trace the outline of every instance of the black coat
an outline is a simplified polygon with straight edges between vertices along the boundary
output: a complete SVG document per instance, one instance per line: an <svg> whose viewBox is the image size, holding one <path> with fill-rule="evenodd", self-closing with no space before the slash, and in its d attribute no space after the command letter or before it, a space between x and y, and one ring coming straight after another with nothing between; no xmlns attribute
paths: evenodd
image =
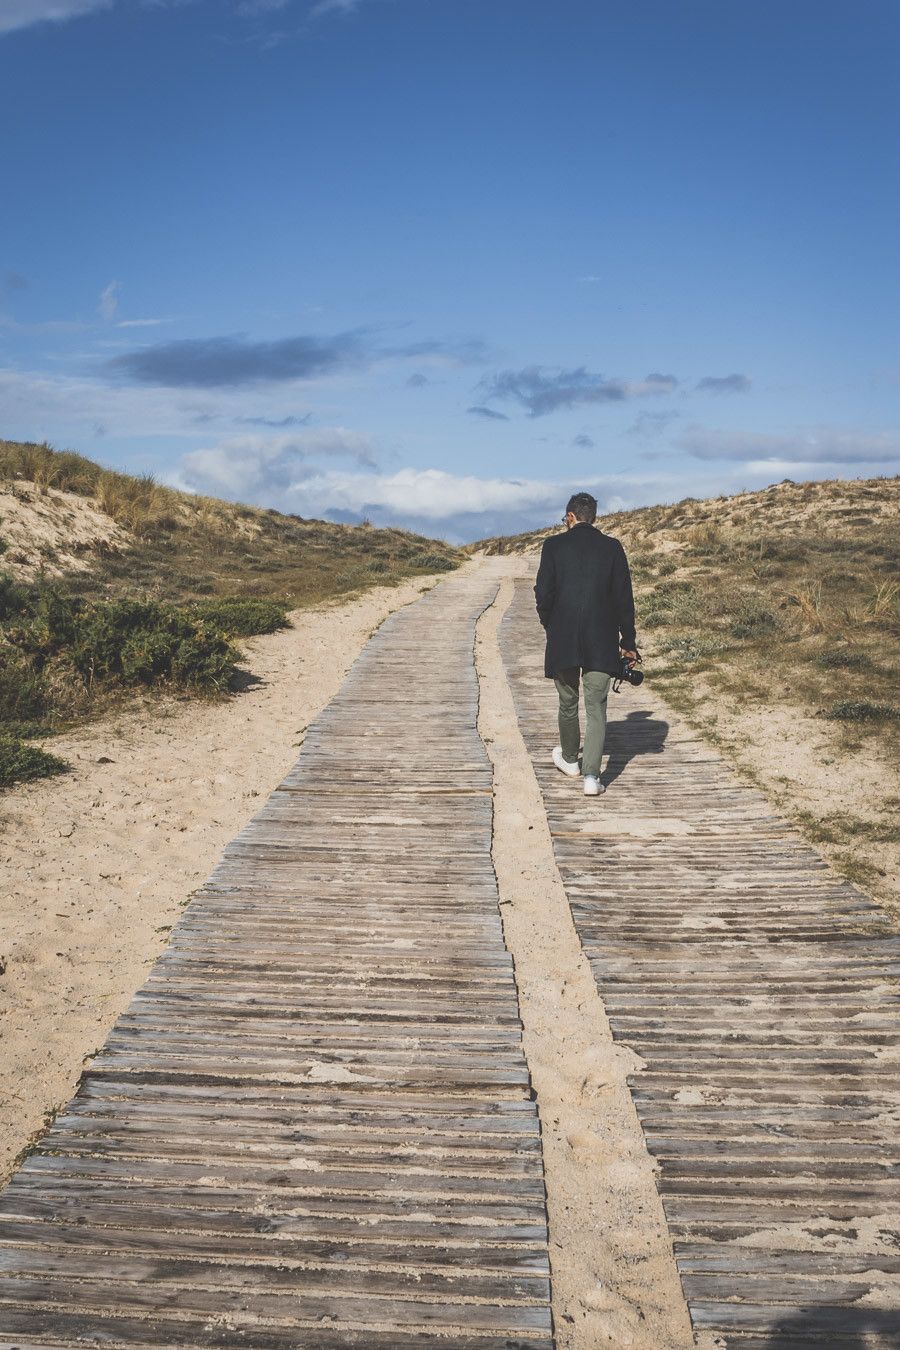
<svg viewBox="0 0 900 1350"><path fill-rule="evenodd" d="M586 523L579 523L564 533L552 536L544 542L535 588L538 616L547 633L545 675L551 678L561 671L573 667L616 674L620 665L619 646L633 651L636 641L632 583L622 543Z"/></svg>

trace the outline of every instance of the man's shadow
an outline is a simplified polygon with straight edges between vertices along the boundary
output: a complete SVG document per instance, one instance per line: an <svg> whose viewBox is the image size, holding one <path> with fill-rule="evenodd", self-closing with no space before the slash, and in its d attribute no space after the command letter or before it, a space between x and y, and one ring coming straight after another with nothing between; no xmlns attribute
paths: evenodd
<svg viewBox="0 0 900 1350"><path fill-rule="evenodd" d="M632 759L641 754L656 754L662 752L669 727L666 721L652 718L647 710L629 712L624 719L610 719L607 724L605 748L609 755L607 766L600 779L607 787L623 773Z"/></svg>
<svg viewBox="0 0 900 1350"><path fill-rule="evenodd" d="M759 1336L756 1344L765 1346L767 1350L795 1350L801 1345L812 1347L827 1344L831 1350L866 1350L870 1347L900 1346L900 1329L896 1310L872 1308L856 1308L844 1305L823 1305L800 1310L794 1314L788 1314L770 1331Z"/></svg>

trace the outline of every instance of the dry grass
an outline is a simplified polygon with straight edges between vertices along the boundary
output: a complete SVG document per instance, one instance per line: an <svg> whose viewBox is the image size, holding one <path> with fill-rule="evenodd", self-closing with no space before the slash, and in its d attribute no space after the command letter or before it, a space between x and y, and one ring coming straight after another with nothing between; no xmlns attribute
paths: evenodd
<svg viewBox="0 0 900 1350"><path fill-rule="evenodd" d="M73 452L56 452L47 444L13 442L0 440L0 479L23 479L34 483L40 491L53 488L91 496L98 476L103 471L91 461Z"/></svg>
<svg viewBox="0 0 900 1350"><path fill-rule="evenodd" d="M703 550L720 544L722 539L722 530L716 521L707 520L696 525L687 527L685 531L685 538L689 547Z"/></svg>
<svg viewBox="0 0 900 1350"><path fill-rule="evenodd" d="M820 633L825 631L826 621L823 611L823 580L819 580L805 587L785 592L787 601L798 608L800 621L807 632Z"/></svg>
<svg viewBox="0 0 900 1350"><path fill-rule="evenodd" d="M892 580L876 583L873 595L869 603L869 612L872 618L877 621L896 621L900 615L900 585L897 581Z"/></svg>
<svg viewBox="0 0 900 1350"><path fill-rule="evenodd" d="M113 472L105 472L98 477L93 494L94 500L100 510L139 539L149 538L162 529L171 528L177 524L179 512L178 494L158 484L151 474L134 478Z"/></svg>

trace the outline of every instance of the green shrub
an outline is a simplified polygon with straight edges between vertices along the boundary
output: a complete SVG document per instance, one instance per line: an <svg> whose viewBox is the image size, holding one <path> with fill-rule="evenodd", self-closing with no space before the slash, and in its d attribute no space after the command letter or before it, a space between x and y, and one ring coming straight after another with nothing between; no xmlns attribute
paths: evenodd
<svg viewBox="0 0 900 1350"><path fill-rule="evenodd" d="M389 566L386 560L382 559L373 559L367 563L367 570L374 573L384 573L388 571Z"/></svg>
<svg viewBox="0 0 900 1350"><path fill-rule="evenodd" d="M443 555L435 554L426 554L417 560L416 566L431 572L447 571L456 569L457 564L454 560Z"/></svg>
<svg viewBox="0 0 900 1350"><path fill-rule="evenodd" d="M887 704L862 701L843 700L833 705L825 714L830 720L852 721L856 722L865 721L881 721L900 718L900 709Z"/></svg>
<svg viewBox="0 0 900 1350"><path fill-rule="evenodd" d="M678 564L670 558L663 558L656 564L655 568L657 575L664 577L670 575L676 571Z"/></svg>
<svg viewBox="0 0 900 1350"><path fill-rule="evenodd" d="M86 607L77 624L71 649L72 663L88 686L98 679L118 677L126 683L152 684L168 678L176 684L208 689L221 689L227 686L239 654L219 627L182 608L149 600L120 600Z"/></svg>
<svg viewBox="0 0 900 1350"><path fill-rule="evenodd" d="M36 747L29 746L16 736L0 730L0 788L10 786L15 783L29 781L66 772L69 766L61 759Z"/></svg>
<svg viewBox="0 0 900 1350"><path fill-rule="evenodd" d="M815 550L817 541L800 536L783 536L759 537L754 534L749 536L746 541L746 549L761 559L770 559L780 562L801 562L806 561L811 551Z"/></svg>
<svg viewBox="0 0 900 1350"><path fill-rule="evenodd" d="M870 659L865 653L842 650L829 650L819 654L816 659L816 663L823 668L858 669L863 670L871 668L872 663Z"/></svg>
<svg viewBox="0 0 900 1350"><path fill-rule="evenodd" d="M744 595L739 598L732 612L729 632L732 637L743 639L754 639L777 631L779 624L776 614L756 596Z"/></svg>
<svg viewBox="0 0 900 1350"><path fill-rule="evenodd" d="M228 687L240 655L230 640L233 633L272 631L286 623L284 606L274 601L233 599L199 604L192 609L147 599L93 601L67 596L53 587L23 587L0 576L0 725L7 737L43 733L61 715L68 718L102 684L151 685L165 682L204 693Z"/></svg>
<svg viewBox="0 0 900 1350"><path fill-rule="evenodd" d="M86 601L62 595L50 587L38 591L30 602L31 622L17 634L14 629L12 635L19 647L45 659L69 649L75 640L78 626L86 607Z"/></svg>
<svg viewBox="0 0 900 1350"><path fill-rule="evenodd" d="M225 597L196 604L192 608L200 617L229 636L240 637L271 633L289 626L286 605L272 599L258 598Z"/></svg>
<svg viewBox="0 0 900 1350"><path fill-rule="evenodd" d="M633 576L640 575L644 576L648 575L655 565L655 556L652 552L635 549L629 552L628 556L629 568Z"/></svg>
<svg viewBox="0 0 900 1350"><path fill-rule="evenodd" d="M707 639L691 636L679 636L667 640L660 645L660 652L664 655L671 655L686 664L691 664L709 657L727 649L728 644L718 639L711 638Z"/></svg>
<svg viewBox="0 0 900 1350"><path fill-rule="evenodd" d="M639 618L641 626L651 628L666 625L691 627L699 621L702 609L698 595L691 583L685 580L673 580L658 585L647 594L639 605Z"/></svg>
<svg viewBox="0 0 900 1350"><path fill-rule="evenodd" d="M672 623L671 607L651 601L639 606L638 611L639 626L646 629L650 629Z"/></svg>
<svg viewBox="0 0 900 1350"><path fill-rule="evenodd" d="M159 625L162 607L156 602L148 600L121 600L110 603L94 603L82 613L70 643L73 664L86 683L122 674L124 654L130 643L137 637L144 637Z"/></svg>
<svg viewBox="0 0 900 1350"><path fill-rule="evenodd" d="M14 724L21 735L22 726L33 728L41 725L52 709L52 700L41 673L35 670L31 662L12 649L0 648L0 723Z"/></svg>
<svg viewBox="0 0 900 1350"><path fill-rule="evenodd" d="M7 574L0 574L0 623L12 618L27 614L29 595L27 589Z"/></svg>

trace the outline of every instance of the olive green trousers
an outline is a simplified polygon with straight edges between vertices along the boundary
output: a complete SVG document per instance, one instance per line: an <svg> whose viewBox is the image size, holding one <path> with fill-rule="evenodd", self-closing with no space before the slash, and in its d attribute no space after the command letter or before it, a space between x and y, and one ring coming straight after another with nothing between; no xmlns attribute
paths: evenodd
<svg viewBox="0 0 900 1350"><path fill-rule="evenodd" d="M579 699L579 676L584 689L585 729L582 768L583 775L599 777L605 738L607 715L607 699L612 678L607 672L583 671L576 667L560 671L554 679L559 699L559 735L563 758L571 764L578 760L580 744Z"/></svg>

